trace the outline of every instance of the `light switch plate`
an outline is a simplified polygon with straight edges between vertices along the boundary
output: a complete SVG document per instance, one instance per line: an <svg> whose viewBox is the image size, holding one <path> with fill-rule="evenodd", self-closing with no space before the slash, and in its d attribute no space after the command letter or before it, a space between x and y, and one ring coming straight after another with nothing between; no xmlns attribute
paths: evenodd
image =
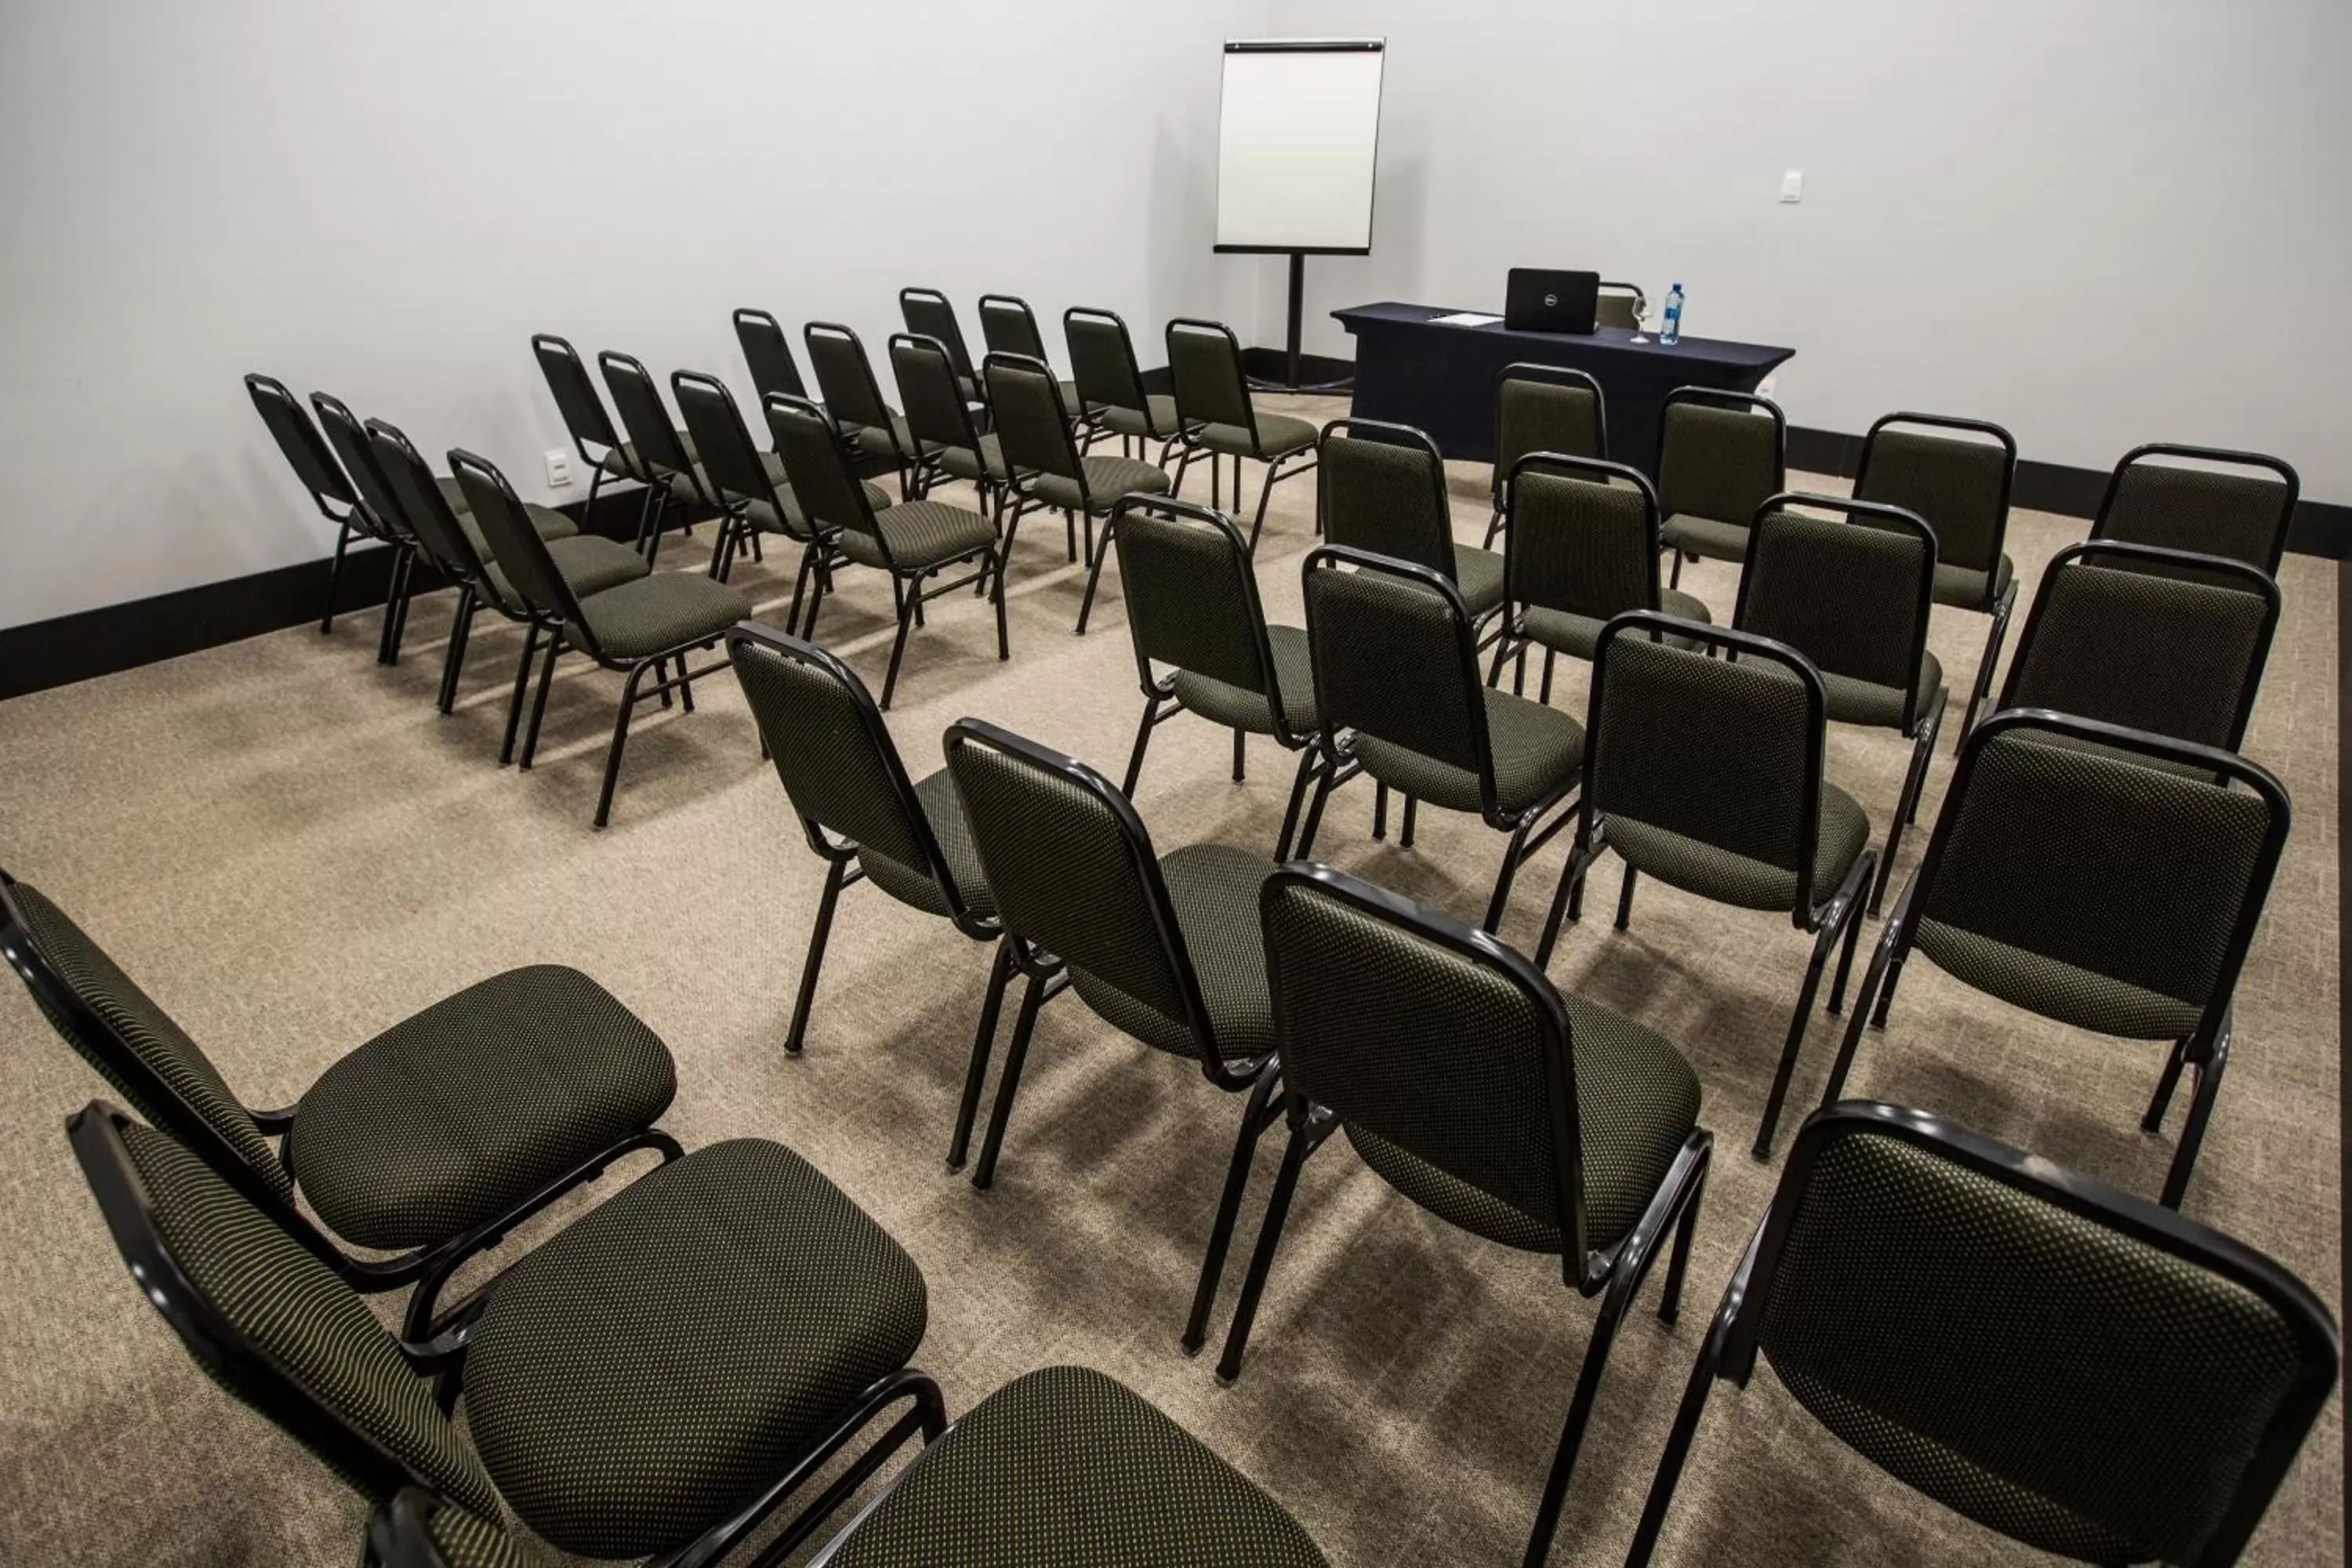
<svg viewBox="0 0 2352 1568"><path fill-rule="evenodd" d="M571 454L559 450L550 450L545 453L546 482L551 488L562 488L570 486L572 482Z"/></svg>
<svg viewBox="0 0 2352 1568"><path fill-rule="evenodd" d="M1790 170L1784 173L1780 194L1780 201L1785 204L1795 204L1801 202L1803 178L1801 171Z"/></svg>

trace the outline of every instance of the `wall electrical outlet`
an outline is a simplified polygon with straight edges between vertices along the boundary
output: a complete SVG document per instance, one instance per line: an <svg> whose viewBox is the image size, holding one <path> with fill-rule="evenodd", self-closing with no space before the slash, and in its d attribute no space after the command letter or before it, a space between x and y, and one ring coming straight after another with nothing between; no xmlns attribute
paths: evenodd
<svg viewBox="0 0 2352 1568"><path fill-rule="evenodd" d="M559 450L550 450L545 453L546 482L551 488L565 488L572 483L572 455Z"/></svg>
<svg viewBox="0 0 2352 1568"><path fill-rule="evenodd" d="M1803 177L1801 170L1788 170L1784 174L1780 191L1780 202L1786 204L1796 204L1801 201Z"/></svg>

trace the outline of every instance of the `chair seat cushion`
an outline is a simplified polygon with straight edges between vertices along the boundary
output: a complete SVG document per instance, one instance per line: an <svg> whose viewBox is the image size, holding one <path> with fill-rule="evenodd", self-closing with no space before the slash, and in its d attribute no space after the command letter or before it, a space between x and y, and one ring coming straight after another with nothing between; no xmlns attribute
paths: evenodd
<svg viewBox="0 0 2352 1568"><path fill-rule="evenodd" d="M526 502L523 510L540 538L547 542L571 539L578 534L578 525L567 515L541 504ZM459 526L470 542L478 558L488 564L494 553L481 527L468 510L456 513Z"/></svg>
<svg viewBox="0 0 2352 1568"><path fill-rule="evenodd" d="M581 607L590 627L607 656L619 661L638 659L715 639L735 622L751 616L751 602L741 591L697 573L663 571L584 598Z"/></svg>
<svg viewBox="0 0 2352 1568"><path fill-rule="evenodd" d="M1589 661L1592 658L1601 633L1607 623L1603 620L1532 605L1523 613L1521 629L1535 644ZM1663 613L1704 624L1711 623L1710 612L1703 602L1676 589L1661 589L1660 606ZM1669 645L1686 648L1697 646L1690 639L1669 637L1665 640Z"/></svg>
<svg viewBox="0 0 2352 1568"><path fill-rule="evenodd" d="M902 571L932 567L993 545L997 537L992 521L982 513L947 503L919 500L902 503L877 514L874 521L889 553L887 562L874 537L854 529L844 529L837 537L842 554L861 564L878 567L893 563Z"/></svg>
<svg viewBox="0 0 2352 1568"><path fill-rule="evenodd" d="M1100 423L1117 435L1166 440L1177 435L1180 429L1173 396L1146 394L1148 412L1099 404L1093 412Z"/></svg>
<svg viewBox="0 0 2352 1568"><path fill-rule="evenodd" d="M1644 1212L1696 1123L1702 1096L1696 1074L1680 1052L1661 1035L1596 1004L1563 993L1570 1021L1583 1161L1589 1246L1605 1251L1630 1232ZM1563 1245L1559 1228L1350 1122L1343 1130L1366 1163L1409 1198L1462 1228L1522 1250L1558 1254Z"/></svg>
<svg viewBox="0 0 2352 1568"><path fill-rule="evenodd" d="M1077 481L1063 476L1036 473L1023 481L1027 490L1054 508L1075 509L1091 500L1091 510L1098 515L1108 512L1120 496L1130 493L1164 494L1171 488L1168 474L1153 463L1111 455L1092 455L1080 458L1086 479L1083 494Z"/></svg>
<svg viewBox="0 0 2352 1568"><path fill-rule="evenodd" d="M648 484L652 481L634 443L625 443L618 447L607 450L598 466L614 477ZM690 434L682 430L677 433L679 443L689 460L698 460L698 454Z"/></svg>
<svg viewBox="0 0 2352 1568"><path fill-rule="evenodd" d="M299 1100L287 1152L303 1194L331 1231L355 1244L389 1251L432 1245L494 1218L598 1152L653 1125L676 1092L672 1058L661 1039L612 994L576 969L540 964L499 973L460 991L369 1040L327 1069Z"/></svg>
<svg viewBox="0 0 2352 1568"><path fill-rule="evenodd" d="M775 478L771 498L751 497L740 502L746 519L758 532L782 535L805 542L810 533L795 496L780 476ZM859 481L869 509L877 512L894 504L888 494L871 481ZM772 454L761 454L764 462L782 467Z"/></svg>
<svg viewBox="0 0 2352 1568"><path fill-rule="evenodd" d="M1257 1055L1274 1048L1273 1023L1258 910L1259 889L1274 868L1262 856L1230 846L1202 844L1176 849L1160 861L1162 874L1222 1057L1231 1060ZM1173 1019L1073 964L1069 970L1073 988L1097 1015L1148 1045L1190 1058L1200 1050L1183 1019Z"/></svg>
<svg viewBox="0 0 2352 1568"><path fill-rule="evenodd" d="M994 914L993 900L969 826L961 799L948 771L943 768L914 784L915 795L967 909L982 915ZM942 890L927 872L861 846L858 862L877 886L901 901L935 915L949 917L951 911Z"/></svg>
<svg viewBox="0 0 2352 1568"><path fill-rule="evenodd" d="M830 1568L1045 1568L1192 1564L1202 1568L1321 1568L1326 1560L1302 1528L1265 1492L1146 1400L1101 1373L1076 1366L1051 1366L1024 1374L985 1398L921 1455L902 1481L848 1531L828 1561Z"/></svg>
<svg viewBox="0 0 2352 1568"><path fill-rule="evenodd" d="M886 1231L803 1158L780 1143L747 1139L717 1143L668 1163L625 1188L526 1257L499 1284L475 1330L466 1365L468 1426L478 1453L517 1514L548 1542L570 1552L605 1558L636 1557L681 1545L777 1478L875 1381L906 1365L927 1326L926 1286L916 1264Z"/></svg>
<svg viewBox="0 0 2352 1568"><path fill-rule="evenodd" d="M1475 546L1457 543L1453 546L1455 583L1474 620L1502 605L1506 584L1506 563L1503 554Z"/></svg>
<svg viewBox="0 0 2352 1568"><path fill-rule="evenodd" d="M1965 566L1939 563L1936 568L1932 596L1935 603L1975 609L1987 609L2002 595L2008 592L2014 579L2014 565L2006 552L2000 559L1992 574Z"/></svg>
<svg viewBox="0 0 2352 1568"><path fill-rule="evenodd" d="M575 594L583 597L646 575L652 568L641 553L614 540L591 534L548 540L549 556ZM499 599L509 605L523 604L500 566L492 562L486 565L486 574Z"/></svg>
<svg viewBox="0 0 2352 1568"><path fill-rule="evenodd" d="M1916 929L1915 949L1970 986L2046 1017L2095 1032L2135 1039L2176 1039L2196 1032L2203 1014L2199 1005L1943 922L1922 919Z"/></svg>
<svg viewBox="0 0 2352 1568"><path fill-rule="evenodd" d="M1171 677L1174 693L1188 710L1221 726L1262 734L1276 733L1265 695L1194 672L1178 668ZM1293 735L1310 735L1320 729L1307 634L1301 628L1269 624L1266 634L1288 728Z"/></svg>
<svg viewBox="0 0 2352 1568"><path fill-rule="evenodd" d="M1233 425L1209 424L1202 426L1192 435L1195 444L1217 453L1270 459L1315 446L1319 435L1316 426L1307 420L1281 414L1257 413L1258 443L1254 446L1247 427Z"/></svg>
<svg viewBox="0 0 2352 1568"><path fill-rule="evenodd" d="M995 433L978 436L979 449L934 444L926 447L927 455L936 458L941 468L953 478L970 481L984 479L1001 483L1007 481L1008 474L1002 454L1000 439Z"/></svg>
<svg viewBox="0 0 2352 1568"><path fill-rule="evenodd" d="M1606 817L1605 842L1637 869L1700 896L1746 908L1792 910L1796 892L1794 871L1613 813ZM1827 902L1863 851L1869 835L1869 821L1858 804L1835 785L1822 784L1811 894L1815 907Z"/></svg>
<svg viewBox="0 0 2352 1568"><path fill-rule="evenodd" d="M862 426L852 428L861 453L867 457L891 458L904 454L912 454L918 447L905 417L895 410L886 410L889 422L889 428Z"/></svg>
<svg viewBox="0 0 2352 1568"><path fill-rule="evenodd" d="M1497 689L1483 688L1496 779L1497 809L1513 817L1565 792L1575 783L1583 760L1585 739L1582 726L1563 712ZM1472 772L1359 732L1353 744L1368 773L1405 794L1446 809L1481 812L1479 781Z"/></svg>
<svg viewBox="0 0 2352 1568"><path fill-rule="evenodd" d="M1904 720L1905 694L1899 687L1882 686L1821 670L1827 717L1833 721L1901 730ZM1933 651L1923 653L1915 709L1916 719L1922 721L1931 713L1944 685L1944 674Z"/></svg>
<svg viewBox="0 0 2352 1568"><path fill-rule="evenodd" d="M1705 558L1739 562L1745 559L1750 528L1747 523L1724 522L1688 512L1669 516L1661 526L1661 543Z"/></svg>

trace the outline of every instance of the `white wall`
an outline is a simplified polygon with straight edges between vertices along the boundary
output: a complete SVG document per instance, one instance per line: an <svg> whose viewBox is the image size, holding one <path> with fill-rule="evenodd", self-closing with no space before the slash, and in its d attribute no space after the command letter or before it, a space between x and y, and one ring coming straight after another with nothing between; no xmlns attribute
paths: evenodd
<svg viewBox="0 0 2352 1568"><path fill-rule="evenodd" d="M331 542L244 396L240 375L257 369L403 425L429 455L463 443L499 461L528 495L543 489L543 450L569 447L527 346L534 330L635 353L656 370L714 369L751 394L728 318L737 305L850 321L878 356L903 284L947 289L978 342L974 299L988 289L1024 294L1057 344L1059 311L1080 301L1120 310L1143 337L1172 313L1248 314L1253 264L1211 255L1219 41L1260 29L1265 0L1149 7L1089 0L819 5L798 0L438 0L403 5L339 0L16 0L0 16L0 626L316 558Z"/></svg>
<svg viewBox="0 0 2352 1568"><path fill-rule="evenodd" d="M1497 310L1510 265L1581 266L1644 284L1655 300L1673 279L1686 284L1689 332L1794 346L1777 389L1794 423L1857 433L1898 405L1977 415L2009 425L2028 458L2105 469L2129 446L2160 437L2271 449L2297 464L2314 498L2352 503L2352 6L2342 0L1985 0L1965 5L1823 0L1687 0L1667 6L1565 0L1271 0L1273 33L1385 35L1390 45L1372 256L1308 261L1307 347L1349 354L1331 308L1387 298ZM1285 289L1280 263L1261 265L1257 341L1281 342ZM1777 204L1783 170L1805 173L1801 205Z"/></svg>

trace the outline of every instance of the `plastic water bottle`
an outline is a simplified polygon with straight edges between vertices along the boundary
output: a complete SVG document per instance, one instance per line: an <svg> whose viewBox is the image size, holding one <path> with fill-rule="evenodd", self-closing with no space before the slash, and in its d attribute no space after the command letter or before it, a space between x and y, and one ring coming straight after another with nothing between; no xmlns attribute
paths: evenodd
<svg viewBox="0 0 2352 1568"><path fill-rule="evenodd" d="M1678 344L1680 333L1680 321L1684 301L1684 292L1681 283L1675 282L1672 287L1664 305L1659 341L1663 345L1673 346Z"/></svg>

